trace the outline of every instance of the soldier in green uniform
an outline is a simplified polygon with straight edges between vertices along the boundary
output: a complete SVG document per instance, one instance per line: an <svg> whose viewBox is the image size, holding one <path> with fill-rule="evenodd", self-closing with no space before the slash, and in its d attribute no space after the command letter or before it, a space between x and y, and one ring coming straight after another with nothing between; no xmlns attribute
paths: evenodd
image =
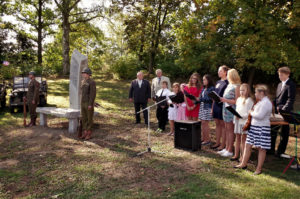
<svg viewBox="0 0 300 199"><path fill-rule="evenodd" d="M95 81L91 78L92 72L88 67L87 67L83 69L82 74L83 79L81 85L81 109L82 123L83 135L79 138L87 140L91 138L93 121L94 110L94 106L96 94L96 86Z"/></svg>
<svg viewBox="0 0 300 199"><path fill-rule="evenodd" d="M35 126L36 124L36 120L37 116L36 109L37 105L39 102L39 92L40 84L35 78L35 73L36 72L33 71L29 72L29 76L28 76L30 80L28 83L28 87L27 96L24 97L24 103L26 103L27 102L31 120L27 127Z"/></svg>

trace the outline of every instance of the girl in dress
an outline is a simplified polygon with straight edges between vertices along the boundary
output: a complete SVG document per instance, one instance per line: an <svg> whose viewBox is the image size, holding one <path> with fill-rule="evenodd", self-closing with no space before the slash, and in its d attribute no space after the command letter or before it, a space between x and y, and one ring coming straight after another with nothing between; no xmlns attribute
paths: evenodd
<svg viewBox="0 0 300 199"><path fill-rule="evenodd" d="M233 116L234 115L225 108L228 106L232 106L235 110L235 105L236 101L240 94L239 89L239 87L241 82L240 77L238 73L235 69L230 69L228 72L227 77L229 84L225 90L224 93L223 97L220 99L223 103L223 119L225 123L226 139L226 148L219 152L218 152L221 156L226 157L232 157L233 155L234 132Z"/></svg>
<svg viewBox="0 0 300 199"><path fill-rule="evenodd" d="M186 92L191 95L192 95L196 98L200 95L201 91L201 88L199 74L197 73L193 73L190 78L188 86L185 87L185 92ZM188 120L192 120L196 121L198 120L199 108L200 108L199 104L194 104L194 101L185 96L186 110L186 115L188 119Z"/></svg>
<svg viewBox="0 0 300 199"><path fill-rule="evenodd" d="M211 147L213 149L221 150L225 148L226 144L226 139L225 124L223 120L223 116L222 112L223 108L223 103L221 103L213 102L212 110L213 114L213 116L216 126L216 144ZM223 65L219 67L218 71L218 75L221 79L217 82L215 88L215 92L221 97L223 97L224 92L228 84L227 75L228 67L225 65ZM222 138L222 143L221 141Z"/></svg>
<svg viewBox="0 0 300 199"><path fill-rule="evenodd" d="M170 133L167 135L174 135L175 130L174 123L174 122L177 118L178 112L178 108L180 105L180 104L184 102L184 96L182 92L180 91L180 87L179 83L174 83L172 87L173 88L172 92L173 91L172 95L176 95L173 98L168 100L169 106L170 104L168 115L168 117L170 125Z"/></svg>
<svg viewBox="0 0 300 199"><path fill-rule="evenodd" d="M236 136L235 150L234 157L230 159L233 161L237 160L242 161L245 144L247 135L247 131L243 131L243 128L247 120L249 112L251 109L253 105L253 101L251 97L251 93L250 86L247 84L242 84L240 87L240 97L237 99L236 104L236 110L242 118L239 118L235 116L233 121L234 125L234 132Z"/></svg>
<svg viewBox="0 0 300 199"><path fill-rule="evenodd" d="M176 121L177 120L187 120L186 113L186 104L184 100L182 103L178 104L178 108ZM184 88L186 86L183 82L180 86L180 94L181 92L183 96Z"/></svg>
<svg viewBox="0 0 300 199"><path fill-rule="evenodd" d="M203 88L201 93L199 97L200 106L199 117L200 121L201 119L201 128L202 136L203 140L202 145L209 145L210 143L210 137L209 132L210 134L209 121L213 120L212 119L212 99L207 94L213 91L214 91L214 87L213 82L211 76L206 74L206 75L203 76Z"/></svg>
<svg viewBox="0 0 300 199"><path fill-rule="evenodd" d="M259 147L258 162L255 173L253 174L257 175L261 174L266 155L266 150L271 149L270 118L272 111L272 104L267 95L267 85L258 85L255 89L255 93L256 103L249 113L252 117L251 122L250 129L247 136L245 150L241 164L239 164L233 168L238 168L247 169L247 163L249 159L251 154L252 146Z"/></svg>
<svg viewBox="0 0 300 199"><path fill-rule="evenodd" d="M159 103L160 101L164 100L169 96L171 92L168 88L168 83L167 81L163 81L162 84L162 88L159 90L157 92L155 97L156 103L158 103L157 107L156 116L158 120L159 128L158 126L157 132L161 132L165 130L165 127L168 120L168 105L167 100L160 103Z"/></svg>

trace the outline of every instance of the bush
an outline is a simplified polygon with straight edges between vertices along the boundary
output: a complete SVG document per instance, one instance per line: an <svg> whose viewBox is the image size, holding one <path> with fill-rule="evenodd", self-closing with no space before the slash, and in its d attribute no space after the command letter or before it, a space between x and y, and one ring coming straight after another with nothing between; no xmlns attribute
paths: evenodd
<svg viewBox="0 0 300 199"><path fill-rule="evenodd" d="M111 67L111 71L114 75L115 76L120 79L133 79L136 77L136 73L141 69L139 65L138 59L134 56L130 55L126 56L123 56L119 58L113 63Z"/></svg>

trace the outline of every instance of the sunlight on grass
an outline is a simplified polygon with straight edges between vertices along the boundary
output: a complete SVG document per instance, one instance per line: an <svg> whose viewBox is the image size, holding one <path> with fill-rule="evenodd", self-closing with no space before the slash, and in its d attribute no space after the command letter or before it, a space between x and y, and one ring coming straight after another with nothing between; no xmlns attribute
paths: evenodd
<svg viewBox="0 0 300 199"><path fill-rule="evenodd" d="M93 138L88 141L77 140L77 134L67 134L67 118L48 117L48 127L23 128L23 113L10 114L7 110L0 113L0 126L9 129L1 133L0 152L0 163L16 160L18 163L0 170L0 198L114 198L127 199L142 198L174 198L183 199L214 198L218 199L237 198L296 198L300 193L300 180L298 172L290 169L286 174L282 175L282 171L287 164L289 160L275 159L268 159L264 166L263 174L257 176L253 175L257 160L248 164L248 171L232 169L235 163L226 158L221 157L207 147L203 147L200 151L195 152L178 149L174 149L174 138L163 133L157 133L153 132L157 127L157 120L155 116L155 109L151 109L151 139L152 149L165 152L165 154L148 153L136 158L137 153L147 149L147 125L135 125L134 110L133 104L128 101L128 92L130 81L118 81L104 78L104 75L94 75L97 85L97 96L96 100L102 107L94 109L101 113L95 120L95 129L93 129ZM69 79L49 79L49 85L48 102L50 106L69 107L68 93L69 87ZM294 154L295 137L291 137L287 153ZM214 132L215 125L212 121L210 126Z"/></svg>

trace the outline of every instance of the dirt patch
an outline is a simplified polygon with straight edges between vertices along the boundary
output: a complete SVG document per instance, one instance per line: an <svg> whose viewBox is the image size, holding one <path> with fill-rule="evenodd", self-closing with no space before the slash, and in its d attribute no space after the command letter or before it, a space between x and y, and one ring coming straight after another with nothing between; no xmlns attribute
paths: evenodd
<svg viewBox="0 0 300 199"><path fill-rule="evenodd" d="M10 168L13 167L18 166L16 165L20 162L18 160L14 159L6 159L8 160L0 161L0 169Z"/></svg>

